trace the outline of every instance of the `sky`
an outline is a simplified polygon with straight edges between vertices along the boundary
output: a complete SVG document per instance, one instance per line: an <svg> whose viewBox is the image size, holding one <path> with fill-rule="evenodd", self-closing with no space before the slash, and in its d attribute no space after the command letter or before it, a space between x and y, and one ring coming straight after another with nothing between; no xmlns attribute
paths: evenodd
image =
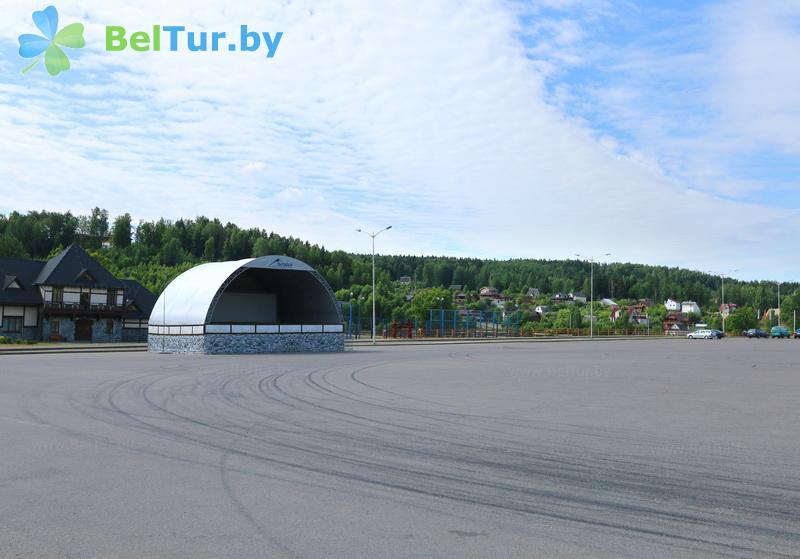
<svg viewBox="0 0 800 559"><path fill-rule="evenodd" d="M59 0L60 27L78 21L85 25L86 48L67 50L72 69L52 78L41 64L22 76L29 61L18 55L18 35L38 32L30 16L49 4L12 1L0 23L0 213L46 209L85 214L95 205L142 219L206 216L302 238L336 249L368 253L370 239L354 230L394 226L377 238L377 252L498 258L570 258L611 253L605 260L687 267L744 279L800 280L800 55L800 2L743 0L726 2L564 0L518 1L429 0L425 2L221 0L159 1ZM122 25L129 34L155 25L185 25L188 31L223 31L238 38L239 26L283 35L272 59L258 52L190 52L183 36L177 52L105 51L105 26Z"/></svg>

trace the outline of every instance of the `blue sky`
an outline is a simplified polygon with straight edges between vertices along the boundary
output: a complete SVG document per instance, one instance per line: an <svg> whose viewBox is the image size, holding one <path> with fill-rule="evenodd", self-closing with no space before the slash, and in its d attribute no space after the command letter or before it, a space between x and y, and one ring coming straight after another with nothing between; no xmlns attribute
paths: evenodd
<svg viewBox="0 0 800 559"><path fill-rule="evenodd" d="M62 26L78 20L86 25L87 48L71 52L72 70L52 79L40 68L21 76L25 61L16 54L18 34L35 32L30 11L47 6L18 1L0 24L0 151L0 179L5 186L0 211L39 209L86 211L96 205L140 219L205 215L309 239L333 249L368 250L367 240L353 229L394 225L379 241L384 252L492 257L570 258L576 253L612 253L611 259L724 271L739 268L739 278L798 279L800 211L800 4L774 1L694 2L608 2L600 0L545 0L537 2L430 1L409 10L406 3L217 1L113 2L66 0L57 4ZM186 25L188 29L236 32L239 26L285 34L274 59L243 53L108 53L102 48L105 25L147 30L155 23Z"/></svg>

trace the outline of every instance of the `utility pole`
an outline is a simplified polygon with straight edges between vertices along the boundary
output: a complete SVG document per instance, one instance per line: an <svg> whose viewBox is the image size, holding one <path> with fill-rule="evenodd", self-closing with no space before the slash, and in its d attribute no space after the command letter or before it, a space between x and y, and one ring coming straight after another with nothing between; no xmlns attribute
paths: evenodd
<svg viewBox="0 0 800 559"><path fill-rule="evenodd" d="M576 254L577 257L590 262L590 329L590 338L593 338L593 327L594 323L593 306L593 267L596 260L600 258L606 257L611 255L611 253L606 253L601 256L597 258L592 258Z"/></svg>
<svg viewBox="0 0 800 559"><path fill-rule="evenodd" d="M392 228L392 226L390 225L382 229L372 233L370 233L359 228L355 231L366 234L371 237L372 241L372 343L376 344L376 289L375 284L376 280L375 257L375 238L382 232Z"/></svg>

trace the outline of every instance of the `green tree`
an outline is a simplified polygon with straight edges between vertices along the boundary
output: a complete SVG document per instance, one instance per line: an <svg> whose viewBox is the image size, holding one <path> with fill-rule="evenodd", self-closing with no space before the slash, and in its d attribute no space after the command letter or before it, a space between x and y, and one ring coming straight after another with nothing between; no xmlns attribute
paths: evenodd
<svg viewBox="0 0 800 559"><path fill-rule="evenodd" d="M215 261L216 257L216 253L215 246L216 245L214 237L209 237L204 244L203 259L209 262Z"/></svg>
<svg viewBox="0 0 800 559"><path fill-rule="evenodd" d="M726 331L738 333L758 326L758 319L756 310L751 307L740 307L725 320Z"/></svg>
<svg viewBox="0 0 800 559"><path fill-rule="evenodd" d="M172 238L162 248L159 252L159 258L161 263L166 266L174 266L183 260L183 251L178 239Z"/></svg>
<svg viewBox="0 0 800 559"><path fill-rule="evenodd" d="M109 228L108 211L98 207L92 209L91 214L88 219L88 228L87 233L91 240L99 246L100 242L108 235Z"/></svg>
<svg viewBox="0 0 800 559"><path fill-rule="evenodd" d="M28 258L29 256L25 248L19 240L7 234L0 236L0 257L7 257Z"/></svg>
<svg viewBox="0 0 800 559"><path fill-rule="evenodd" d="M125 213L114 220L114 224L112 230L112 245L118 248L125 248L131 245L131 240L132 229L131 222L131 217L129 213Z"/></svg>
<svg viewBox="0 0 800 559"><path fill-rule="evenodd" d="M435 287L421 289L417 291L412 300L409 309L413 317L422 322L428 319L430 309L450 309L452 306L452 296L449 290L444 288Z"/></svg>

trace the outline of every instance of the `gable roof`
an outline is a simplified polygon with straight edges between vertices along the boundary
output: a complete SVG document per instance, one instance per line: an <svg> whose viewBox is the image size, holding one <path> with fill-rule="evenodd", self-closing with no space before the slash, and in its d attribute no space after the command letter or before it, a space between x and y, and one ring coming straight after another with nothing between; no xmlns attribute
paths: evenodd
<svg viewBox="0 0 800 559"><path fill-rule="evenodd" d="M127 310L131 304L135 305L136 310L129 310L126 314L126 318L139 319L149 318L156 303L157 299L155 295L137 281L130 279L124 279L120 281L126 289L124 305Z"/></svg>
<svg viewBox="0 0 800 559"><path fill-rule="evenodd" d="M15 258L0 258L0 304L15 305L38 305L42 303L40 291L35 287L35 280L43 266L44 262L34 260ZM11 287L15 282L21 287L18 288Z"/></svg>
<svg viewBox="0 0 800 559"><path fill-rule="evenodd" d="M41 285L72 286L88 286L113 289L123 289L124 285L78 245L73 243L57 255L45 263L34 283Z"/></svg>

